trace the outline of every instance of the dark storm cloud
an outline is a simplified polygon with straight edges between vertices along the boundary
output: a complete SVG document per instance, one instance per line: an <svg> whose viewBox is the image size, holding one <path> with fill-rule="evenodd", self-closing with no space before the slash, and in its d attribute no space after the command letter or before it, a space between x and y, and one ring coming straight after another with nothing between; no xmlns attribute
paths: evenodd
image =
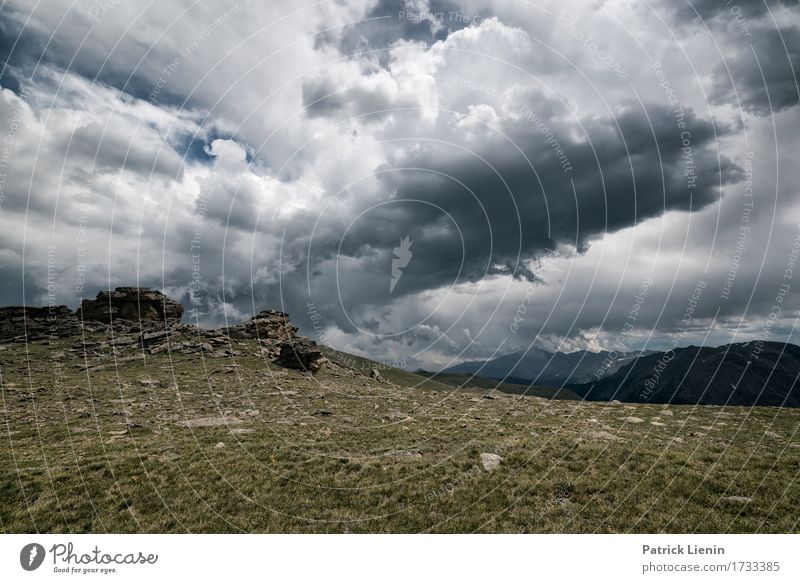
<svg viewBox="0 0 800 583"><path fill-rule="evenodd" d="M22 275L22 257L9 246L7 248L0 240L0 305L4 306L9 305L22 305L26 303Z"/></svg>
<svg viewBox="0 0 800 583"><path fill-rule="evenodd" d="M196 294L206 326L269 307L286 309L304 333L315 335L305 302L316 301L328 332L378 358L391 354L394 343L357 332L357 326L381 335L412 327L395 339L404 354L438 341L439 354L457 355L486 324L474 356L486 356L499 347L526 287L540 289L513 348L524 348L540 330L583 341L582 331L597 327L617 333L646 272L660 259L662 296L653 287L647 303L655 308L639 322L668 330L685 308L685 293L701 275L682 273L675 299L667 298L669 262L659 254L666 240L671 257L682 256L680 226L710 216L689 244L693 260L713 250L726 271L741 209L714 223L716 209L690 214L719 200L728 204L740 188L723 188L741 179L742 171L719 151L741 153L734 131L686 108L681 129L675 111L647 102L664 95L652 89L652 70L634 66L638 49L631 46L631 81L648 104L627 102L631 85L617 81L577 89L578 74L532 40L546 40L559 52L575 44L571 35L538 33L559 28L542 14L517 8L518 3L484 2L497 18L466 29L474 16L456 2L379 1L364 15L351 3L333 2L317 15L309 9L291 23L275 20L297 8L290 3L240 3L236 16L211 26L229 6L197 6L170 24L187 5L165 2L139 19L136 5L119 3L96 23L88 22L88 1L61 19L60 7L37 12L12 54L9 49L26 14L2 10L0 50L29 87L41 128L31 117L29 134L17 142L17 183L9 183L3 218L16 235L0 240L2 299L21 297L22 224L26 226L26 285L41 292L41 249L50 240L55 194L61 192L55 238L64 250L65 282L70 283L77 228L74 200L85 182L96 191L89 219L94 262L87 289L135 283L163 287L187 303L194 269L193 242L198 237L202 285ZM775 109L788 108L798 100L789 83L797 60L797 22L782 22L787 52L766 32L768 15L757 3L738 4L755 32L753 39ZM727 3L694 2L721 42L745 109L763 114L766 91ZM71 64L68 76L102 80L91 93L113 86L139 98L103 126L118 97L100 105L63 97L49 110L57 84L44 88L45 74L24 80L40 57L55 68ZM638 20L639 13L627 15L671 72L674 85L690 86L694 79L658 22ZM556 247L569 253L574 246L578 277L544 272L536 259ZM713 71L713 103L737 104L720 66L708 61L704 74ZM414 256L391 288L395 250L407 236ZM749 300L744 269L724 314L740 314ZM581 50L569 54L578 69L602 80L595 56ZM669 3L687 33L704 29L687 24L697 16L682 3ZM647 237L660 223L625 229L662 214L672 228L663 238ZM797 181L782 163L780 184L793 195ZM49 213L49 223L32 224L23 206ZM216 139L238 145L245 154L231 158L232 149L211 150ZM604 35L602 20L586 19L584 34ZM429 18L399 17L416 7L441 16ZM186 46L193 54L176 69L167 68ZM187 109L204 131L180 125ZM21 161L43 155L34 176ZM149 97L160 76L165 80L157 99ZM546 96L529 89L541 83L553 88ZM708 114L730 118L728 109L712 107ZM476 83L456 84L447 80L472 76ZM297 162L288 170L277 170L290 156ZM613 258L597 252L609 240ZM626 47L622 36L614 38L619 55ZM571 107L549 96L568 94ZM618 243L632 233L634 242L626 249ZM781 142L781 149L794 147L794 135ZM343 32L336 25L363 19ZM770 120L753 119L760 131ZM559 303L551 318L548 302ZM95 170L93 182L81 174ZM104 217L114 214L113 230Z"/></svg>
<svg viewBox="0 0 800 583"><path fill-rule="evenodd" d="M83 45L79 47L81 38L88 33L91 23L86 15L78 10L70 10L64 4L60 11L56 8L56 12L65 14L65 19L60 30L46 32L35 18L22 27L29 15L12 8L5 9L0 16L0 60L6 62L21 74L29 77L39 65L50 64L63 68L69 67L72 72L107 84L119 88L125 87L130 94L145 99L147 95L142 86L142 93L135 90L141 85L127 73L103 66L111 48L89 34ZM131 54L130 57L134 63L144 54L144 48L139 46L139 55Z"/></svg>
<svg viewBox="0 0 800 583"><path fill-rule="evenodd" d="M14 22L0 15L0 86L10 89L16 93L19 93L20 87L19 81L14 74L13 69L16 64L12 54L15 43L19 44L19 37L20 27ZM16 55L25 54L29 52L20 46L20 50L16 50Z"/></svg>
<svg viewBox="0 0 800 583"><path fill-rule="evenodd" d="M291 310L305 312L300 300L311 299L325 315L326 323L348 334L358 334L351 318L363 329L376 333L396 332L389 307L404 298L436 292L443 296L456 284L480 282L502 276L541 283L534 259L564 244L583 252L593 240L671 211L697 211L719 200L721 187L741 180L742 170L717 150L718 138L729 137L733 129L699 117L687 107L680 118L666 106L621 101L611 114L570 121L564 105L532 90L518 99L517 110L533 115L500 118L492 129L478 122L469 126L477 135L466 135L449 115L442 115L429 140L411 132L385 146L388 162L375 172L386 199L369 199L343 213L323 211L313 239L307 236L309 220L299 217L285 240L303 242L302 252L290 244L289 252L303 267L282 282L282 290ZM616 283L600 278L609 295L595 294L579 317L589 327L603 320ZM413 258L390 294L389 275L395 249L406 236L412 240ZM574 312L559 310L551 319L549 332L564 333L576 319ZM423 340L407 331L392 342L419 344ZM306 261L311 261L311 293L306 292ZM480 312L466 317L474 329L480 329ZM429 323L446 328L452 324L445 315ZM568 160L568 172L553 143L559 144ZM442 332L434 326L425 333L438 337ZM542 119L553 136L543 133ZM466 340L459 328L457 339Z"/></svg>
<svg viewBox="0 0 800 583"><path fill-rule="evenodd" d="M753 0L749 1L701 0L688 0L680 2L664 1L660 5L672 14L673 21L679 25L696 26L690 29L695 32L704 31L707 26L725 57L713 68L710 101L715 104L727 104L761 116L796 105L800 96L798 85L798 73L800 69L800 35L796 26L787 26L780 13L782 9L796 10L799 4L798 0Z"/></svg>
<svg viewBox="0 0 800 583"><path fill-rule="evenodd" d="M576 127L552 121L550 126L571 165L568 173L539 128L528 120L507 120L500 124L509 141L498 136L469 152L431 142L411 169L399 162L380 169L378 177L397 202L353 225L347 236L360 245L342 247L341 253L357 257L366 250L382 249L388 252L366 258L365 265L384 269L399 238L409 233L414 241L416 267L404 277L402 292L411 293L459 281L477 281L489 274L504 273L533 280L534 276L524 262L541 254L546 248L565 243L582 250L593 239L671 210L696 211L719 199L720 187L740 179L740 168L716 151L716 138L731 131L696 116L689 108L684 114L685 129L677 129L675 112L659 105L620 104L612 116L583 120L584 135L577 138ZM540 95L531 95L530 107L542 106ZM327 258L321 243L314 251Z"/></svg>
<svg viewBox="0 0 800 583"><path fill-rule="evenodd" d="M105 34L102 26L90 17L90 11L63 4L35 8L28 13L11 7L4 8L0 15L0 62L8 62L18 74L30 77L41 65L52 65L96 82L119 89L136 98L144 100L152 99L154 87L178 54L164 51L137 39L134 35L126 35L121 38ZM186 92L169 83L159 84L157 98L160 105L188 107ZM2 76L3 81L9 76L9 83L17 83L10 69ZM59 24L58 29L52 30L48 28L50 22ZM110 21L114 16L107 14Z"/></svg>
<svg viewBox="0 0 800 583"><path fill-rule="evenodd" d="M711 98L712 103L724 103L736 106L740 104L745 111L759 115L770 115L797 104L800 97L800 88L797 81L800 76L800 30L796 26L778 29L760 28L753 32L752 47L748 45L742 46L726 56L725 62L718 64L713 71Z"/></svg>
<svg viewBox="0 0 800 583"><path fill-rule="evenodd" d="M796 8L800 0L666 0L662 0L661 6L672 13L674 19L679 23L700 23L700 19L708 25L712 20L717 19L721 20L725 19L734 20L739 14L743 18L759 18L771 11L784 7L791 7Z"/></svg>

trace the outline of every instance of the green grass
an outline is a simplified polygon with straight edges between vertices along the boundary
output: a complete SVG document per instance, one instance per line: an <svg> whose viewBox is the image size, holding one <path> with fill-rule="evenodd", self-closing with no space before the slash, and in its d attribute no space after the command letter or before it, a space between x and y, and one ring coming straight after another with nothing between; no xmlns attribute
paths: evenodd
<svg viewBox="0 0 800 583"><path fill-rule="evenodd" d="M233 343L238 356L203 360L199 355L162 354L112 367L83 371L81 354L70 342L0 345L0 441L0 532L798 532L800 410L602 404L555 400L471 391L418 383L407 371L380 371L392 384L328 366L315 377L279 368L259 357L254 342ZM480 463L481 452L498 453L503 459L498 470L487 472ZM225 419L230 425L185 427L185 421L207 418ZM110 348L98 347L92 363L111 363ZM724 500L728 496L750 496L747 505Z"/></svg>
<svg viewBox="0 0 800 583"><path fill-rule="evenodd" d="M466 374L438 373L420 371L415 374L455 387L469 389L497 390L504 393L563 400L581 400L580 396L568 389L555 387L539 387L522 384L501 381L483 377Z"/></svg>
<svg viewBox="0 0 800 583"><path fill-rule="evenodd" d="M439 382L428 377L355 355L337 350L322 348L326 358L340 365L361 373L368 375L374 367L385 380L403 387L428 389L433 390L452 390L452 386L448 383Z"/></svg>

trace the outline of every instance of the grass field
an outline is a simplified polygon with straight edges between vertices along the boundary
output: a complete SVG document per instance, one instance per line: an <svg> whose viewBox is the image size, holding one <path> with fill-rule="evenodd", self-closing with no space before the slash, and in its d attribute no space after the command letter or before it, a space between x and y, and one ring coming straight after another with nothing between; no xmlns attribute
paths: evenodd
<svg viewBox="0 0 800 583"><path fill-rule="evenodd" d="M418 374L452 387L496 390L505 393L541 397L549 399L570 400L581 400L580 396L568 389L555 387L539 387L503 381L465 374L436 373L421 371Z"/></svg>
<svg viewBox="0 0 800 583"><path fill-rule="evenodd" d="M168 353L144 357L135 348L118 353L115 367L110 346L97 344L85 361L82 346L67 342L0 345L2 411L0 422L0 532L798 532L800 492L800 410L632 405L576 402L455 389L423 379L405 371L381 371L386 383L335 366L326 366L315 378L266 363L254 342L233 343L236 355L224 358ZM495 470L484 469L481 453L497 454L503 459Z"/></svg>

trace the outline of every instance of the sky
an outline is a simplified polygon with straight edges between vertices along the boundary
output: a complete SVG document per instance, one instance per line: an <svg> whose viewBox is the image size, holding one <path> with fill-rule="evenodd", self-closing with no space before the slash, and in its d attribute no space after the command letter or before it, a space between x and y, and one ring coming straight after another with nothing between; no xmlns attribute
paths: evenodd
<svg viewBox="0 0 800 583"><path fill-rule="evenodd" d="M718 345L757 339L797 342L800 281L800 106L800 14L797 1L677 0L617 1L427 0L157 2L5 0L0 12L0 305L76 305L104 289L134 284L159 289L188 306L184 320L211 327L237 323L268 307L286 311L302 332L322 344L410 368L436 368L536 347L554 351L665 349L693 344Z"/></svg>

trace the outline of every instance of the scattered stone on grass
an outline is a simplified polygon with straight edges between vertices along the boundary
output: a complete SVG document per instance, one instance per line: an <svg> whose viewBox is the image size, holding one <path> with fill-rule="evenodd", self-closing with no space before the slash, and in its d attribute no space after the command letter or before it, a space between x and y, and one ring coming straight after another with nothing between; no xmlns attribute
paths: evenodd
<svg viewBox="0 0 800 583"><path fill-rule="evenodd" d="M482 465L485 470L490 472L495 470L499 467L501 462L503 458L497 454L491 453L481 453L480 458Z"/></svg>
<svg viewBox="0 0 800 583"><path fill-rule="evenodd" d="M176 424L182 427L193 428L198 428L221 427L233 425L238 425L244 423L242 420L234 417L202 417L200 418L188 419L180 421Z"/></svg>

